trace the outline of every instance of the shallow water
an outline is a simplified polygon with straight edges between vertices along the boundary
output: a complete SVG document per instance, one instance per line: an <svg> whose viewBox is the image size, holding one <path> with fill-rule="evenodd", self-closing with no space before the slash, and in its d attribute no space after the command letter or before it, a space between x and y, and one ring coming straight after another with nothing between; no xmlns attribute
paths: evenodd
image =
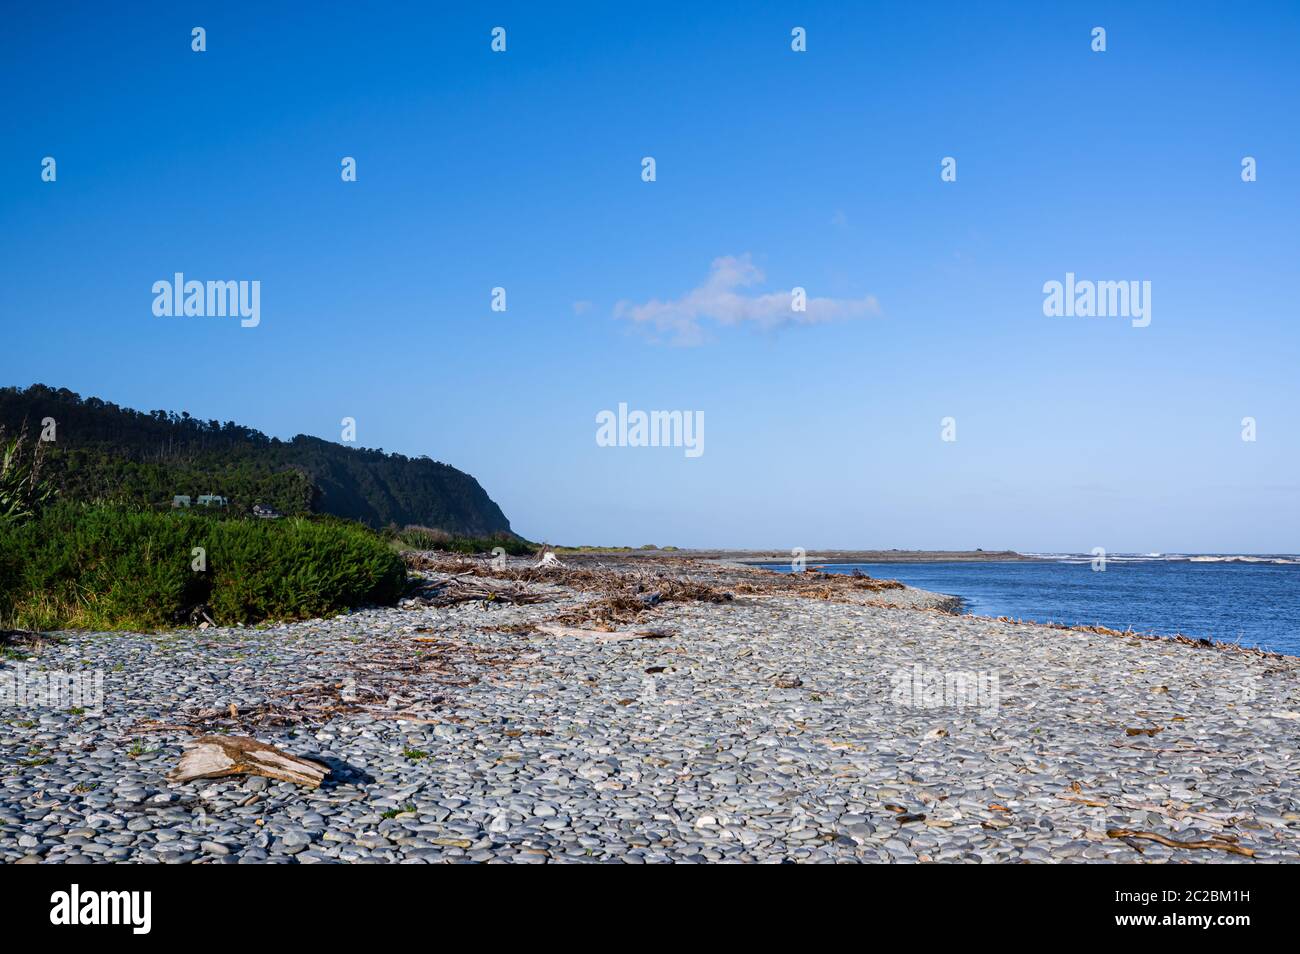
<svg viewBox="0 0 1300 954"><path fill-rule="evenodd" d="M872 577L895 579L912 586L961 597L967 612L985 616L1006 616L1040 622L1094 625L1171 635L1179 633L1300 655L1300 562L1203 562L1207 558L1179 559L1111 558L1102 572L1095 572L1088 558L1064 557L1027 562L819 564L832 572L851 573L855 567ZM789 565L771 567L789 573Z"/></svg>

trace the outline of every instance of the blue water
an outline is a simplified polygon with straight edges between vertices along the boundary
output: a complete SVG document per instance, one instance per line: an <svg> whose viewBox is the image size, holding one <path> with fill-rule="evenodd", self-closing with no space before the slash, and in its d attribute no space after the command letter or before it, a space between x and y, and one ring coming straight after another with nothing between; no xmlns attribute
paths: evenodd
<svg viewBox="0 0 1300 954"><path fill-rule="evenodd" d="M1192 562L1185 559L1111 558L1103 572L1095 572L1088 558L1060 558L1028 562L824 564L809 562L833 572L851 573L855 567L872 577L894 579L914 587L962 597L966 613L1075 625L1100 625L1115 629L1210 638L1300 656L1300 561L1280 563L1236 562ZM789 572L789 565L771 567Z"/></svg>

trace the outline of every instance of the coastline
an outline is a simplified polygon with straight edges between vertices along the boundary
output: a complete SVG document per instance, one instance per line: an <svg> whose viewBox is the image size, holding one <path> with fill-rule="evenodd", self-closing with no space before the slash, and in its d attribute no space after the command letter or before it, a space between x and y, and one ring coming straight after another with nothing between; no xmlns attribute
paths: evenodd
<svg viewBox="0 0 1300 954"><path fill-rule="evenodd" d="M1008 550L994 551L891 550L808 550L803 556L808 563L892 563L957 562L1034 562L1040 558ZM586 547L578 548L555 547L560 556L602 556L635 559L648 559L680 558L721 561L748 565L789 564L793 558L790 550L642 549Z"/></svg>
<svg viewBox="0 0 1300 954"><path fill-rule="evenodd" d="M1300 862L1300 765L1294 749L1300 658L1200 651L1172 640L1006 622L944 612L933 594L872 580L793 578L757 568L670 557L653 560L585 556L553 570L428 554L424 590L400 606L270 627L138 634L70 633L33 650L34 666L51 670L98 669L106 674L102 713L41 710L0 727L5 752L29 753L0 788L0 858L6 862L151 861L192 863L357 861L562 863L603 861L986 862ZM211 732L253 736L332 767L331 781L316 791L245 776L174 784L165 779L187 738ZM1191 849L1110 834L1148 831L1179 844L1218 840L1248 852ZM492 597L460 600L458 591L486 586Z"/></svg>

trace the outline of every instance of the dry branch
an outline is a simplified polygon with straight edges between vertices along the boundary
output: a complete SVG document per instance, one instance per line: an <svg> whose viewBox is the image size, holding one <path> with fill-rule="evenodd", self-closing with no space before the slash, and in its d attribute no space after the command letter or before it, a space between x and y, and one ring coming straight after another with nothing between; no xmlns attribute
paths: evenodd
<svg viewBox="0 0 1300 954"><path fill-rule="evenodd" d="M1216 835L1205 841L1179 841L1156 833L1130 829L1110 829L1106 832L1108 837L1120 839L1132 838L1150 840L1169 847L1175 848L1220 850L1249 857L1254 857L1254 850L1238 845L1234 836L1226 835Z"/></svg>

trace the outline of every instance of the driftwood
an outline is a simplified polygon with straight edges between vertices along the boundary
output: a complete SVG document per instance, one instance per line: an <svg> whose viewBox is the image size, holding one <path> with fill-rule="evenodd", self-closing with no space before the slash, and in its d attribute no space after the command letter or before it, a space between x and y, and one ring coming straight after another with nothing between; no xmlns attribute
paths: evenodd
<svg viewBox="0 0 1300 954"><path fill-rule="evenodd" d="M1172 848L1199 849L1215 849L1254 858L1254 850L1238 845L1234 836L1226 835L1217 835L1206 841L1180 841L1152 832L1129 829L1108 829L1107 837L1122 839L1147 839Z"/></svg>
<svg viewBox="0 0 1300 954"><path fill-rule="evenodd" d="M463 579L459 576L426 584L422 590L403 601L403 606L436 607L440 608L468 602L481 601L485 603L531 604L549 601L550 597L544 594L531 592L521 586L486 585Z"/></svg>
<svg viewBox="0 0 1300 954"><path fill-rule="evenodd" d="M1167 805L1159 805L1147 802L1117 801L1113 803L1098 799L1079 796L1058 795L1057 798L1091 807L1112 808L1131 811L1143 811L1156 813L1177 821L1191 819L1220 828L1234 823L1236 816L1231 813L1220 812L1214 814L1186 809L1180 809Z"/></svg>
<svg viewBox="0 0 1300 954"><path fill-rule="evenodd" d="M567 568L565 564L559 560L553 550L545 549L538 554L539 562L532 568L549 568L553 567L562 569Z"/></svg>
<svg viewBox="0 0 1300 954"><path fill-rule="evenodd" d="M1074 796L1058 795L1057 798L1067 801L1082 804L1091 807L1098 807L1103 808L1110 807L1108 802L1096 799L1079 796Z"/></svg>
<svg viewBox="0 0 1300 954"><path fill-rule="evenodd" d="M169 776L170 781L184 782L200 778L214 778L241 774L256 775L318 789L330 769L321 763L290 755L273 746L245 737L206 735L188 743L177 767Z"/></svg>
<svg viewBox="0 0 1300 954"><path fill-rule="evenodd" d="M1141 736L1153 737L1164 730L1163 726L1155 727L1125 727L1125 734L1130 737Z"/></svg>

